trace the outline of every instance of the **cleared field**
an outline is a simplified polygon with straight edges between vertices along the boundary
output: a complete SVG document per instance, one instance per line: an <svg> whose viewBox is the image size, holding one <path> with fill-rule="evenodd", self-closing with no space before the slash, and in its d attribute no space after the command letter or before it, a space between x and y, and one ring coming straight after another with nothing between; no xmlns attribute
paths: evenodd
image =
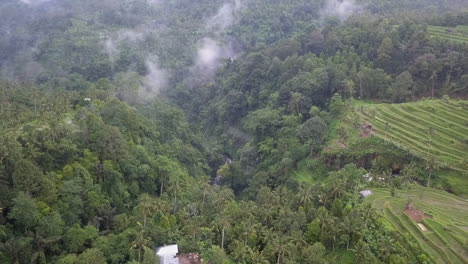
<svg viewBox="0 0 468 264"><path fill-rule="evenodd" d="M367 124L371 126L371 134L390 142L420 158L428 160L433 159L442 168L448 168L456 170L462 173L468 173L468 101L441 100L427 100L414 103L396 104L366 104L356 107L346 119L350 122L356 118L360 119L363 124Z"/></svg>
<svg viewBox="0 0 468 264"><path fill-rule="evenodd" d="M437 26L428 26L428 32L430 36L430 37L435 38L445 39L449 41L460 43L468 43L468 26L462 25L460 25L453 28Z"/></svg>
<svg viewBox="0 0 468 264"><path fill-rule="evenodd" d="M468 201L443 191L438 190L415 185L411 185L409 189L397 191L397 195L392 197L389 189L372 189L373 194L366 198L366 202L371 203L391 225L395 229L402 233L411 235L426 252L430 256L438 263L468 263ZM429 230L423 231L418 225L418 223L405 214L405 210L410 201L415 208L422 211L431 217L425 218L420 222Z"/></svg>

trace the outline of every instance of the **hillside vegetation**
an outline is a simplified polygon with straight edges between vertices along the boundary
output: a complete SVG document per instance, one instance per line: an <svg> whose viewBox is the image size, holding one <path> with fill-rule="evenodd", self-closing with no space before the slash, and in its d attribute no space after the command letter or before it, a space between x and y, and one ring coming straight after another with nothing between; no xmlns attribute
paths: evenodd
<svg viewBox="0 0 468 264"><path fill-rule="evenodd" d="M413 263L426 264L466 260L466 235L467 217L463 214L450 218L454 210L431 212L434 222L424 222L431 231L446 227L460 234L438 238L423 244L425 236L403 235L408 230L393 227L359 194L366 186L391 188L391 193L406 192L407 185L416 183L468 196L466 130L468 118L466 102L445 100L393 105L364 103L354 101L403 103L426 97L468 98L468 45L431 37L427 24L448 27L468 25L465 0L273 0L124 0L1 0L0 13L0 263L21 264L123 264L158 264L155 248L176 243L180 253L200 257L205 264L244 264ZM439 199L443 203L457 204L461 199ZM376 180L368 182L367 172Z"/></svg>
<svg viewBox="0 0 468 264"><path fill-rule="evenodd" d="M468 42L468 26L466 25L458 25L458 26L451 28L453 27L433 26L428 26L428 32L430 36L430 37L435 38L443 39L454 42L467 44Z"/></svg>
<svg viewBox="0 0 468 264"><path fill-rule="evenodd" d="M370 104L357 107L348 118L349 122L356 117L360 118L362 123L366 123L372 126L372 134L392 143L410 152L416 156L431 161L433 158L440 167L448 167L463 172L467 172L468 144L468 103L465 101L443 100L428 100L414 103L396 104Z"/></svg>
<svg viewBox="0 0 468 264"><path fill-rule="evenodd" d="M439 263L468 263L468 239L468 226L466 220L468 217L468 202L445 192L429 188L413 185L408 189L399 191L393 197L390 190L384 188L376 189L372 189L372 194L366 200L379 210L391 229L393 228L414 238L427 252L432 257ZM410 218L405 212L405 208L410 201L417 210L423 211L428 217L423 219L421 223L429 230L423 232L418 226L417 222Z"/></svg>

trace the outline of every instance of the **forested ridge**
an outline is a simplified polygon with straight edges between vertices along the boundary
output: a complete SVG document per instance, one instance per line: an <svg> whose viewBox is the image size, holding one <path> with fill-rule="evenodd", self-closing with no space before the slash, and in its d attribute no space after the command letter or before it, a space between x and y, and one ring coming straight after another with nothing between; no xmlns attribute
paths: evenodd
<svg viewBox="0 0 468 264"><path fill-rule="evenodd" d="M467 4L463 0L418 1L355 0L277 0L271 1L249 0L222 1L214 0L134 0L128 1L4 0L0 7L0 263L157 263L156 247L178 243L180 253L199 253L205 263L438 263L439 259L419 239L392 226L393 222L359 194L361 190L378 187L389 191L394 198L418 184L447 191L466 198L466 172L391 143L381 131L364 135L362 130L380 117L370 105L377 103L395 104L440 98L443 116L466 121L465 112L450 113L447 105L456 99L458 109L468 109L464 100L468 92L468 42L461 37L468 22ZM457 137L468 123L458 122L455 131L461 162L468 139ZM419 132L428 138L422 144L431 144L438 131ZM376 128L396 126L380 121ZM435 122L431 114L424 123Z"/></svg>

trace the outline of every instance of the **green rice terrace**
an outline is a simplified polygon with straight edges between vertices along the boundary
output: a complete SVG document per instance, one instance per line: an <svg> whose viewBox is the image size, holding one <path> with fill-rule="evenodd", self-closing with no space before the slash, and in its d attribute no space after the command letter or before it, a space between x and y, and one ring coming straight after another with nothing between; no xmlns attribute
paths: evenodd
<svg viewBox="0 0 468 264"><path fill-rule="evenodd" d="M410 185L408 189L404 190L398 190L396 194L392 195L389 189L381 188L372 189L372 194L366 198L366 202L371 203L383 216L382 220L390 229L394 229L399 231L403 234L411 236L426 252L430 256L434 259L436 263L448 263L459 264L468 263L468 201L443 191L424 187L417 185Z"/></svg>
<svg viewBox="0 0 468 264"><path fill-rule="evenodd" d="M451 28L453 27L432 26L428 26L428 32L431 38L436 38L443 39L454 42L459 43L468 43L468 26L466 25L458 25L458 26Z"/></svg>
<svg viewBox="0 0 468 264"><path fill-rule="evenodd" d="M468 173L468 101L442 100L427 100L413 103L395 104L364 104L359 106L355 106L351 114L347 116L346 121L361 124L361 136L367 136L374 135L394 144L398 147L409 152L415 156L427 160L432 160L437 163L439 168L450 168L464 174Z"/></svg>

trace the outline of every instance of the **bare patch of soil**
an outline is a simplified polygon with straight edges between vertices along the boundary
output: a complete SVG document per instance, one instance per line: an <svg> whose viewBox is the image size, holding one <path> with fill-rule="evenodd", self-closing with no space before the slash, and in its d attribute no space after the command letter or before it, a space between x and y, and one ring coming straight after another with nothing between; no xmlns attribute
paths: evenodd
<svg viewBox="0 0 468 264"><path fill-rule="evenodd" d="M361 126L361 134L360 132L361 137L368 137L372 135L373 131L373 126L371 124L367 123Z"/></svg>
<svg viewBox="0 0 468 264"><path fill-rule="evenodd" d="M182 254L178 256L179 258L179 264L203 264L202 260L201 262L201 256L196 253L190 253L186 254Z"/></svg>
<svg viewBox="0 0 468 264"><path fill-rule="evenodd" d="M414 207L412 203L409 203L406 208L405 210L405 214L413 220L418 223L422 222L424 218L432 218L432 216L424 213L424 212L415 208Z"/></svg>

